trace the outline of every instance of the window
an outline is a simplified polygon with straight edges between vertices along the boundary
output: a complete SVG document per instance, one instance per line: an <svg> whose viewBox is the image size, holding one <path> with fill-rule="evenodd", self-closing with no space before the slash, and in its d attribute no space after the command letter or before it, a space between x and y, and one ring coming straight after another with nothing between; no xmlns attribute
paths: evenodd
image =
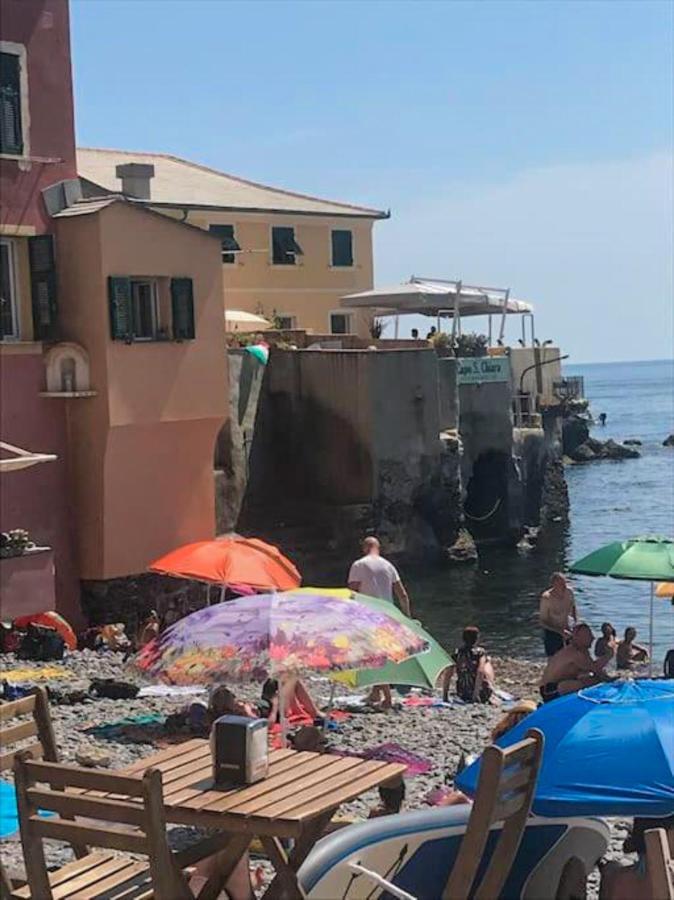
<svg viewBox="0 0 674 900"><path fill-rule="evenodd" d="M209 232L220 238L222 251L222 263L232 264L236 262L236 253L241 250L240 246L234 236L234 226L226 224L213 224L209 226Z"/></svg>
<svg viewBox="0 0 674 900"><path fill-rule="evenodd" d="M0 242L0 339L18 339L19 335L14 260L14 242L3 238Z"/></svg>
<svg viewBox="0 0 674 900"><path fill-rule="evenodd" d="M333 334L343 335L352 333L351 323L352 315L349 313L336 312L330 314L330 333Z"/></svg>
<svg viewBox="0 0 674 900"><path fill-rule="evenodd" d="M58 336L58 324L57 287L53 236L46 234L28 238L31 284L33 329L34 340L55 340Z"/></svg>
<svg viewBox="0 0 674 900"><path fill-rule="evenodd" d="M272 261L274 265L295 265L296 261L296 256L303 255L303 251L295 239L295 231L293 227L272 227Z"/></svg>
<svg viewBox="0 0 674 900"><path fill-rule="evenodd" d="M132 343L136 341L167 341L172 337L176 341L190 340L195 338L194 306L192 278L184 278L111 276L108 280L110 325L112 339ZM171 335L166 325L171 318Z"/></svg>
<svg viewBox="0 0 674 900"><path fill-rule="evenodd" d="M14 53L0 52L0 153L12 155L22 155L24 147L22 119L21 86L21 61L19 55Z"/></svg>
<svg viewBox="0 0 674 900"><path fill-rule="evenodd" d="M353 243L352 232L349 230L332 230L331 235L331 251L332 249L331 264L334 267L353 267Z"/></svg>
<svg viewBox="0 0 674 900"><path fill-rule="evenodd" d="M283 313L275 313L273 320L275 325L278 330L292 330L296 328L296 316Z"/></svg>
<svg viewBox="0 0 674 900"><path fill-rule="evenodd" d="M149 280L131 280L131 320L133 337L138 340L151 340L157 336L158 326L157 291L156 281L148 279Z"/></svg>

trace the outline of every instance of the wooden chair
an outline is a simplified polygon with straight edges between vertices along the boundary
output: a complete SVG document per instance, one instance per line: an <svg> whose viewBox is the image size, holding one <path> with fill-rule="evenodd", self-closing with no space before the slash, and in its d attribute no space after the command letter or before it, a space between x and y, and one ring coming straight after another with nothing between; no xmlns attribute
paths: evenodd
<svg viewBox="0 0 674 900"><path fill-rule="evenodd" d="M505 749L492 745L483 753L479 780L474 803L462 843L442 894L443 900L466 900L470 896L477 900L492 900L500 896L518 850L532 803L542 756L544 737L540 731L533 729L528 731L525 739ZM473 892L473 887L491 828L498 823L504 823L485 871Z"/></svg>
<svg viewBox="0 0 674 900"><path fill-rule="evenodd" d="M654 829L645 832L646 854L646 865L651 884L651 892L654 900L674 900L674 861L671 854L667 833L664 829Z"/></svg>
<svg viewBox="0 0 674 900"><path fill-rule="evenodd" d="M54 762L58 762L58 750L50 716L48 699L45 689L35 688L32 694L18 700L0 704L0 773L12 768L17 749L7 750L9 746L34 738L38 739L21 749L34 758L40 758ZM15 724L10 724L13 720L30 714L33 719Z"/></svg>
<svg viewBox="0 0 674 900"><path fill-rule="evenodd" d="M33 760L19 752L14 765L21 834L28 884L12 891L11 900L65 900L72 897L102 898L172 900L193 900L193 895L167 843L165 816L162 795L162 778L159 770L148 770L142 777L121 775ZM44 839L56 839L76 845L143 855L149 859L144 861L110 852L91 851L54 872L47 872L43 843ZM39 817L38 809L57 813L55 817ZM87 822L80 822L74 817L82 817ZM93 790L96 795L82 794Z"/></svg>

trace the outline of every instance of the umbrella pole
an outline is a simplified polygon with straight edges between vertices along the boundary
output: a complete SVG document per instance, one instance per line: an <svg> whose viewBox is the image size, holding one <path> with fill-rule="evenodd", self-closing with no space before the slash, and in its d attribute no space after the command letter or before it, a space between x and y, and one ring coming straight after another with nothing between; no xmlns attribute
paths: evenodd
<svg viewBox="0 0 674 900"><path fill-rule="evenodd" d="M323 718L323 724L322 729L324 733L327 728L328 719L333 708L336 685L334 681L331 681L330 694L327 707L326 714Z"/></svg>
<svg viewBox="0 0 674 900"><path fill-rule="evenodd" d="M224 584L221 586L220 593L220 598L219 602L222 603L225 601L226 587Z"/></svg>
<svg viewBox="0 0 674 900"><path fill-rule="evenodd" d="M282 749L286 749L287 741L287 724L285 712L285 682L279 679L279 716L281 727Z"/></svg>
<svg viewBox="0 0 674 900"><path fill-rule="evenodd" d="M649 677L652 677L653 673L653 642L654 620L654 585L652 581L650 584L650 601L649 624Z"/></svg>

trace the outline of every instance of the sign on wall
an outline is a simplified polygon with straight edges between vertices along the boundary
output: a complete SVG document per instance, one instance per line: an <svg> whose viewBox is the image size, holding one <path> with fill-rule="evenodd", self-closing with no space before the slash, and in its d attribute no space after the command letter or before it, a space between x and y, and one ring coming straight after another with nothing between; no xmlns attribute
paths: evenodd
<svg viewBox="0 0 674 900"><path fill-rule="evenodd" d="M487 356L483 357L458 358L458 384L477 384L487 382L508 382L510 378L510 359L505 356L494 357Z"/></svg>

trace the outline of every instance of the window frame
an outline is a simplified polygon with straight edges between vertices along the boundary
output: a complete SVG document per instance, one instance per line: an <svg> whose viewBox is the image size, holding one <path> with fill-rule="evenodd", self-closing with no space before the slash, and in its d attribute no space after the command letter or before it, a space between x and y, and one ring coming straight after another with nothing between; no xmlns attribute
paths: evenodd
<svg viewBox="0 0 674 900"><path fill-rule="evenodd" d="M0 159L17 160L25 160L30 158L30 114L27 52L26 45L10 41L0 40L0 53L19 57L19 80L22 147L21 153L10 153L0 152Z"/></svg>
<svg viewBox="0 0 674 900"><path fill-rule="evenodd" d="M161 325L159 313L159 286L157 277L150 277L130 276L130 307L132 329L131 334L134 341L141 342L157 341L159 332ZM137 316L136 311L136 302L135 291L136 285L150 285L152 293L151 302L152 335L138 335L135 330Z"/></svg>
<svg viewBox="0 0 674 900"><path fill-rule="evenodd" d="M329 230L329 234L328 238L329 244L328 248L329 252L329 269L346 270L356 268L355 237L353 229L349 228L330 228ZM334 257L332 237L335 232L348 232L351 236L351 263L348 265L335 264Z"/></svg>
<svg viewBox="0 0 674 900"><path fill-rule="evenodd" d="M328 326L330 335L341 337L354 334L353 325L354 315L352 311L346 310L331 310L328 314ZM342 332L334 332L332 326L332 317L337 315L342 316L347 320L347 326L349 330Z"/></svg>
<svg viewBox="0 0 674 900"><path fill-rule="evenodd" d="M18 287L16 257L16 241L4 235L0 235L0 245L7 247L8 269L10 289L10 312L13 329L11 334L2 334L0 337L3 342L16 342L21 340L20 303L20 299L18 295Z"/></svg>
<svg viewBox="0 0 674 900"><path fill-rule="evenodd" d="M280 268L291 268L298 265L298 256L304 255L297 239L297 230L295 225L272 225L269 226L269 255L270 265ZM274 230L280 229L292 231L292 240L295 246L299 248L301 252L293 251L286 251L286 256L291 257L292 261L282 262L276 262L274 256Z"/></svg>
<svg viewBox="0 0 674 900"><path fill-rule="evenodd" d="M280 326L278 330L284 331L288 331L297 330L297 322L298 318L297 315L288 313L280 312L274 312L274 319L288 319L291 324L287 326Z"/></svg>
<svg viewBox="0 0 674 900"><path fill-rule="evenodd" d="M222 238L221 241L221 262L225 265L236 265L238 261L237 257L242 251L242 250L236 235L237 227L235 223L209 223L209 233L220 238L222 236L212 229L227 228L231 228L231 237L238 249L234 250L225 250L222 246Z"/></svg>

